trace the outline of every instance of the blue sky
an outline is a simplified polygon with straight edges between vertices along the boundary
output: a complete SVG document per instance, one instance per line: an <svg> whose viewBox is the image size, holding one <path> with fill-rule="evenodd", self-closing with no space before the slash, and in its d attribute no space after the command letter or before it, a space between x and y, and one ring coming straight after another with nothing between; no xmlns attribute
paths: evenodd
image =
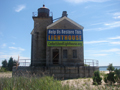
<svg viewBox="0 0 120 90"><path fill-rule="evenodd" d="M105 65L109 65L109 63L111 63L116 66L120 66L120 0L10 0L12 1L6 0L0 0L0 67L1 65L2 60L6 59L8 60L11 56L15 59L17 59L19 54L21 60L22 59L30 59L31 53L31 37L30 33L34 27L34 22L32 18L32 12L37 12L38 8L42 7L43 3L45 4L47 8L49 8L52 13L53 13L53 17L54 19L62 16L62 11L67 11L68 15L68 19L69 18L76 22L84 27L84 58L87 59L95 59L99 60L99 64L100 66Z"/></svg>

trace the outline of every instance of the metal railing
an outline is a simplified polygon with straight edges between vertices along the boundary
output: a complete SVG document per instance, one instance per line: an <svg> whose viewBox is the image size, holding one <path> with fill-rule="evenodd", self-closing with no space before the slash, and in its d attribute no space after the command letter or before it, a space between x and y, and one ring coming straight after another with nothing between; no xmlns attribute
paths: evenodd
<svg viewBox="0 0 120 90"><path fill-rule="evenodd" d="M38 16L38 12L33 12L32 15L32 17L37 17Z"/></svg>
<svg viewBox="0 0 120 90"><path fill-rule="evenodd" d="M99 66L99 61L94 59L84 59L84 64L88 65L89 66Z"/></svg>
<svg viewBox="0 0 120 90"><path fill-rule="evenodd" d="M38 12L32 12L32 17L38 17ZM52 17L53 17L53 13L51 12L49 12L49 16Z"/></svg>
<svg viewBox="0 0 120 90"><path fill-rule="evenodd" d="M66 61L62 62L60 63L62 64L58 64L58 61L56 64L54 61L54 64L50 62L48 62L48 65L52 66L53 65L62 65L62 66L66 65L64 66L69 65L73 65L77 66L80 65L80 60L75 60L75 63L73 60L69 60L69 63L68 61L64 62ZM97 66L98 68L99 65L99 61L98 60L90 59L84 59L84 66ZM30 66L31 64L31 59L20 59L19 62L19 66ZM47 61L46 63L46 59L41 59L43 60L33 60L32 63L33 67L35 65L41 65L45 64L46 66Z"/></svg>

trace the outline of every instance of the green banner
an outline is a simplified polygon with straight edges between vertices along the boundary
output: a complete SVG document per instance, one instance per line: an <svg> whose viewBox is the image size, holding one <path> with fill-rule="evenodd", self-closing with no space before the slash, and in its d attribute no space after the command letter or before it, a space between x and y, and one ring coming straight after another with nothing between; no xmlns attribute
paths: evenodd
<svg viewBox="0 0 120 90"><path fill-rule="evenodd" d="M47 41L47 46L83 46L83 41Z"/></svg>

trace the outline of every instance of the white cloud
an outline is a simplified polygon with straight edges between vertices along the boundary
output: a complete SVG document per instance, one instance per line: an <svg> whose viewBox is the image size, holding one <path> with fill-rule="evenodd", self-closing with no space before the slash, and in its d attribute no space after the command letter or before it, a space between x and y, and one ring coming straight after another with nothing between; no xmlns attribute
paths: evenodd
<svg viewBox="0 0 120 90"><path fill-rule="evenodd" d="M93 50L95 49L91 50L93 49L89 50L85 50L85 53L88 53L86 54L93 57L96 56L94 57L103 56L107 56L112 54L116 54L120 55L120 49L118 48L111 48L113 49L101 50Z"/></svg>
<svg viewBox="0 0 120 90"><path fill-rule="evenodd" d="M120 41L116 42L110 42L110 44L113 44L120 45Z"/></svg>
<svg viewBox="0 0 120 90"><path fill-rule="evenodd" d="M120 12L117 12L112 15L120 15Z"/></svg>
<svg viewBox="0 0 120 90"><path fill-rule="evenodd" d="M20 47L9 47L9 49L14 50L24 51L26 50Z"/></svg>
<svg viewBox="0 0 120 90"><path fill-rule="evenodd" d="M18 5L15 9L16 12L20 12L22 10L26 8L26 6L24 5Z"/></svg>
<svg viewBox="0 0 120 90"><path fill-rule="evenodd" d="M9 49L18 49L15 47L9 47Z"/></svg>
<svg viewBox="0 0 120 90"><path fill-rule="evenodd" d="M2 60L7 59L7 61L10 57L14 57L12 58L16 60L18 59L18 56L20 57L19 59L31 59L29 57L25 57L20 55L20 56L18 55L20 54L15 53L17 54L12 54L4 55L0 55L0 59L4 59Z"/></svg>
<svg viewBox="0 0 120 90"><path fill-rule="evenodd" d="M116 48L112 48L114 49L105 50L101 50L101 52L120 52L120 49Z"/></svg>
<svg viewBox="0 0 120 90"><path fill-rule="evenodd" d="M66 0L64 1L77 4L79 3L92 2L105 2L110 0Z"/></svg>
<svg viewBox="0 0 120 90"><path fill-rule="evenodd" d="M105 40L107 41L103 40L104 41L100 40L102 41L85 41L84 44L96 44L100 43L98 44L103 43L107 43L116 45L120 45L120 41L109 41Z"/></svg>
<svg viewBox="0 0 120 90"><path fill-rule="evenodd" d="M117 12L113 14L115 16L112 18L116 19L120 19L120 12Z"/></svg>
<svg viewBox="0 0 120 90"><path fill-rule="evenodd" d="M109 38L107 39L120 39L120 36L118 36Z"/></svg>
<svg viewBox="0 0 120 90"><path fill-rule="evenodd" d="M111 29L111 27L99 27L101 28L96 28L86 29L83 31L99 31Z"/></svg>
<svg viewBox="0 0 120 90"><path fill-rule="evenodd" d="M117 22L110 23L106 23L103 25L108 26L111 28L118 27L120 27L120 21L115 21Z"/></svg>
<svg viewBox="0 0 120 90"><path fill-rule="evenodd" d="M7 45L5 43L1 45L1 48L5 48Z"/></svg>
<svg viewBox="0 0 120 90"><path fill-rule="evenodd" d="M93 54L93 56L107 56L109 54Z"/></svg>
<svg viewBox="0 0 120 90"><path fill-rule="evenodd" d="M117 17L112 17L115 19L120 19L120 16L115 16Z"/></svg>
<svg viewBox="0 0 120 90"><path fill-rule="evenodd" d="M25 51L25 49L19 47L18 50L23 51Z"/></svg>
<svg viewBox="0 0 120 90"><path fill-rule="evenodd" d="M115 21L117 22L107 23L102 24L105 26L98 28L86 29L83 31L99 31L106 30L114 28L120 27L120 21ZM94 25L94 24L93 23L93 25Z"/></svg>
<svg viewBox="0 0 120 90"><path fill-rule="evenodd" d="M105 43L109 41L102 40L100 41L85 41L84 44L90 44L101 43Z"/></svg>
<svg viewBox="0 0 120 90"><path fill-rule="evenodd" d="M100 43L108 44L111 45L109 44L114 45L120 45L120 39L119 41L120 37L120 36L115 36L117 37L110 37L103 40L91 41L85 41L84 44L99 44L97 43L101 44Z"/></svg>

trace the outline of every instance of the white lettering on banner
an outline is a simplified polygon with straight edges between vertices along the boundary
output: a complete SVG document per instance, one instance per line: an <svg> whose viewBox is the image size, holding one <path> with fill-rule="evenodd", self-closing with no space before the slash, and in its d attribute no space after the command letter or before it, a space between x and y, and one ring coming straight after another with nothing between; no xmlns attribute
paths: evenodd
<svg viewBox="0 0 120 90"><path fill-rule="evenodd" d="M77 30L75 30L75 34L81 34L81 31Z"/></svg>
<svg viewBox="0 0 120 90"><path fill-rule="evenodd" d="M47 33L52 34L56 34L56 31L54 30L49 30L49 32Z"/></svg>
<svg viewBox="0 0 120 90"><path fill-rule="evenodd" d="M62 30L62 34L74 34L74 31L70 30Z"/></svg>

